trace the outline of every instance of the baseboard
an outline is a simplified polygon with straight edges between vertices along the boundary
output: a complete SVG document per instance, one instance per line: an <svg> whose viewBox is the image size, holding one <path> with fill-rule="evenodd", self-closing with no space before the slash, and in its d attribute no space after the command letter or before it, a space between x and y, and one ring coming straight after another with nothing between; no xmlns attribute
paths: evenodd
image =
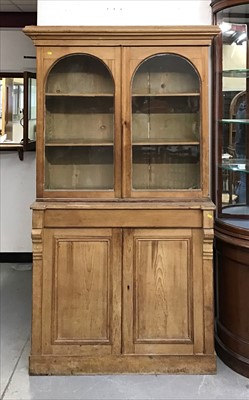
<svg viewBox="0 0 249 400"><path fill-rule="evenodd" d="M25 252L3 252L1 253L0 254L0 262L5 263L32 263L32 253Z"/></svg>

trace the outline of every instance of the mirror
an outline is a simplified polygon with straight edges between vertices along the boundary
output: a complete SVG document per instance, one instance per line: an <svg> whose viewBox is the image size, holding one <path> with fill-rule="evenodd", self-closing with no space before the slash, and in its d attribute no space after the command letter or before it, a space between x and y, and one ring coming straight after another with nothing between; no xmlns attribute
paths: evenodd
<svg viewBox="0 0 249 400"><path fill-rule="evenodd" d="M9 151L18 151L20 160L23 160L23 155L24 151L35 150L36 136L36 77L35 73L26 72L22 73L17 73L13 74L9 73L1 73L0 76L0 151L6 150Z"/></svg>

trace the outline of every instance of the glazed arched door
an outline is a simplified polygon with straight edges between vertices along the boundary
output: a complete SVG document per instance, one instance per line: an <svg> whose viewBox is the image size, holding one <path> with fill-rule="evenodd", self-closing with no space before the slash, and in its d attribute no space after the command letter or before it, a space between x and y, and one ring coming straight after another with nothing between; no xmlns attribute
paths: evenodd
<svg viewBox="0 0 249 400"><path fill-rule="evenodd" d="M140 49L139 54L136 49L128 49L124 56L129 58L128 62L124 61L123 65L127 67L124 75L130 77L130 85L127 89L126 105L125 109L127 113L124 119L123 132L124 146L127 150L124 161L125 197L133 197L137 198L150 197L198 198L207 194L207 178L202 166L208 164L207 154L203 152L202 144L208 136L207 121L200 123L202 113L205 106L202 96L205 89L205 85L201 60L196 58L190 62L188 51L179 51L175 49L167 49L167 53L161 49L152 53L150 49ZM201 156L204 162L200 163Z"/></svg>

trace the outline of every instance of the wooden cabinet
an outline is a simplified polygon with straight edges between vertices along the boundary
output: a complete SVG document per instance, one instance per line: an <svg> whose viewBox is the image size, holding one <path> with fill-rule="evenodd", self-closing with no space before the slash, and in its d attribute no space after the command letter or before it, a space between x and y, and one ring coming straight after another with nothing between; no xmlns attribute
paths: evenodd
<svg viewBox="0 0 249 400"><path fill-rule="evenodd" d="M180 204L158 204L156 209L146 204L136 203L132 206L122 204L108 205L51 203L37 203L33 204L33 231L34 257L32 353L30 359L30 372L36 374L55 373L118 373L131 372L172 373L177 372L186 373L215 372L215 357L213 347L212 272L212 208L209 203L197 204L192 206Z"/></svg>
<svg viewBox="0 0 249 400"><path fill-rule="evenodd" d="M248 22L249 4L247 0L216 0L211 3L215 22L221 27L221 33L215 38L214 79L214 97L215 101L214 105L213 166L213 186L214 200L217 206L215 225L215 250L216 302L216 320L215 327L216 349L221 359L237 372L249 377L249 328L248 324L249 306L248 300L249 278L249 106L249 81Z"/></svg>
<svg viewBox="0 0 249 400"><path fill-rule="evenodd" d="M214 206L210 199L209 188L208 64L210 43L219 28L206 27L69 27L26 27L24 32L33 39L37 47L38 109L37 165L37 198L33 206L33 302L32 347L30 361L30 374L140 373L214 373L216 368L213 341L213 303L212 272L213 216Z"/></svg>

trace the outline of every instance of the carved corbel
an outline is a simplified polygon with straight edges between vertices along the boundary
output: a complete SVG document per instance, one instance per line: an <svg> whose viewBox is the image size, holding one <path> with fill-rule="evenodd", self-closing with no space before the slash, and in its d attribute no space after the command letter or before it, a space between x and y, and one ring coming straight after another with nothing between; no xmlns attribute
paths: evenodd
<svg viewBox="0 0 249 400"><path fill-rule="evenodd" d="M42 259L43 249L43 230L41 229L32 229L32 233L31 238L32 236L33 250L33 260L40 260Z"/></svg>

